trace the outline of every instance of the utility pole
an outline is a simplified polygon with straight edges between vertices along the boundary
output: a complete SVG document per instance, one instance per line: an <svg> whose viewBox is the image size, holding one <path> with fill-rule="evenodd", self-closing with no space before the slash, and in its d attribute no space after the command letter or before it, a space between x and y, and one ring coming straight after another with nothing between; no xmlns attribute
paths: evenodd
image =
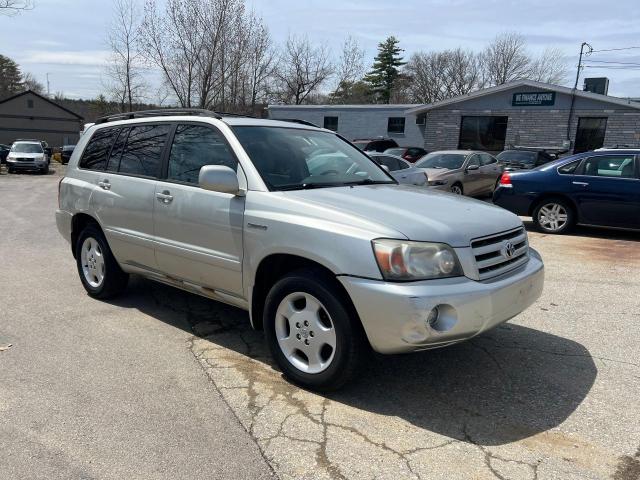
<svg viewBox="0 0 640 480"><path fill-rule="evenodd" d="M47 87L47 96L50 97L50 85L49 78L49 74L47 71L46 75Z"/></svg>
<svg viewBox="0 0 640 480"><path fill-rule="evenodd" d="M567 123L566 140L570 142L571 123L573 115L575 99L575 93L577 89L580 74L582 66L583 55L588 55L592 53L593 49L586 41L581 44L579 59L574 86L572 92L570 108ZM585 53L585 46L588 49Z"/></svg>

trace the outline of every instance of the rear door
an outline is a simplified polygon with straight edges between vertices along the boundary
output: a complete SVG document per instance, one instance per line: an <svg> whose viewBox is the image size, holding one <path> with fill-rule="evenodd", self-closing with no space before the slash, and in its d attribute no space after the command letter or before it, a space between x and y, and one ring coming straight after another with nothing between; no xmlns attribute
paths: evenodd
<svg viewBox="0 0 640 480"><path fill-rule="evenodd" d="M496 158L489 154L485 153L480 153L480 170L482 177L482 190L488 192L492 192L494 189L497 181L501 174L501 169Z"/></svg>
<svg viewBox="0 0 640 480"><path fill-rule="evenodd" d="M164 169L163 179L158 182L155 194L154 224L157 241L156 256L160 270L168 275L208 288L237 296L242 296L242 274L244 197L201 189L198 185L199 169L205 165L224 165L238 171L239 167L236 158L221 132L213 126L200 123L183 123L177 125Z"/></svg>
<svg viewBox="0 0 640 480"><path fill-rule="evenodd" d="M572 187L573 195L579 210L580 221L584 223L627 228L640 228L640 180L638 176L638 168L636 156L632 154L607 154L591 156L585 159L577 173L572 179Z"/></svg>
<svg viewBox="0 0 640 480"><path fill-rule="evenodd" d="M166 142L171 125L165 124L138 124L118 129L117 137L111 149L105 171L99 175L98 187L94 192L92 203L114 255L122 263L153 270L157 268L155 257L155 248L153 224L153 213L156 183Z"/></svg>

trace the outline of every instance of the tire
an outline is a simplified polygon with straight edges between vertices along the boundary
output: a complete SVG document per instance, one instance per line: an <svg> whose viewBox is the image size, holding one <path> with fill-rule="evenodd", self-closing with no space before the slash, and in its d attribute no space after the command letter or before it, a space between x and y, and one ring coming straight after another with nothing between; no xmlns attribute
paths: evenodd
<svg viewBox="0 0 640 480"><path fill-rule="evenodd" d="M464 195L464 190L462 184L461 185L458 181L451 186L451 193L453 193L457 195Z"/></svg>
<svg viewBox="0 0 640 480"><path fill-rule="evenodd" d="M533 221L537 229L544 233L560 234L565 233L571 229L575 222L575 214L572 206L566 201L562 199L550 198L539 202L533 212Z"/></svg>
<svg viewBox="0 0 640 480"><path fill-rule="evenodd" d="M10 167L8 167L8 172L9 174L13 174L14 173L14 169Z"/></svg>
<svg viewBox="0 0 640 480"><path fill-rule="evenodd" d="M43 175L45 175L49 173L49 167L48 165L44 167L43 167L40 172Z"/></svg>
<svg viewBox="0 0 640 480"><path fill-rule="evenodd" d="M351 380L362 365L370 348L356 314L348 299L343 299L343 293L335 286L335 280L323 272L310 269L290 273L274 284L266 298L263 319L266 341L273 357L285 376L294 383L314 391L330 391L338 389Z"/></svg>
<svg viewBox="0 0 640 480"><path fill-rule="evenodd" d="M129 275L122 271L114 257L100 228L94 224L89 224L79 234L76 244L76 260L78 272L84 288L91 297L98 299L107 299L115 296L125 290Z"/></svg>

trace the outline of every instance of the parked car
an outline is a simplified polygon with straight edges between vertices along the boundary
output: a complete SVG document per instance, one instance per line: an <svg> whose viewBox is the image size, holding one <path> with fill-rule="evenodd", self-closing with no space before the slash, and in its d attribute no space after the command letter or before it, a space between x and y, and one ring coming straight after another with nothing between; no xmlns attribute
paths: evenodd
<svg viewBox="0 0 640 480"><path fill-rule="evenodd" d="M282 372L294 382L318 390L335 389L347 382L366 361L368 349L387 354L441 347L468 339L514 317L540 297L543 284L543 262L529 245L523 223L517 216L493 205L399 183L360 150L328 130L288 122L228 116L189 110L167 110L161 114L136 112L101 119L82 136L59 185L59 205L56 215L57 228L70 245L82 284L90 296L103 300L124 291L130 274L137 274L248 310L253 328L263 329L270 349ZM316 164L311 175L307 164L326 160L326 169Z"/></svg>
<svg viewBox="0 0 640 480"><path fill-rule="evenodd" d="M1 165L6 163L6 159L9 153L11 147L7 145L1 144L0 145L0 161Z"/></svg>
<svg viewBox="0 0 640 480"><path fill-rule="evenodd" d="M18 142L35 142L40 143L45 154L48 163L50 164L52 153L52 148L49 147L47 142L36 139L18 139L13 143Z"/></svg>
<svg viewBox="0 0 640 480"><path fill-rule="evenodd" d="M412 165L401 157L384 153L374 152L368 152L368 154L374 161L388 170L393 178L401 184L424 186L428 184L428 176L425 170L417 168Z"/></svg>
<svg viewBox="0 0 640 480"><path fill-rule="evenodd" d="M63 164L67 164L75 148L75 145L64 145L61 150L61 163Z"/></svg>
<svg viewBox="0 0 640 480"><path fill-rule="evenodd" d="M410 163L414 163L428 153L424 148L416 147L399 147L395 148L391 148L384 151L384 153L399 156Z"/></svg>
<svg viewBox="0 0 640 480"><path fill-rule="evenodd" d="M450 150L448 151L439 151L430 153L417 162L415 166L426 170L429 178L429 186L461 195L476 196L489 195L493 192L503 170L494 157L486 152L461 150Z"/></svg>
<svg viewBox="0 0 640 480"><path fill-rule="evenodd" d="M494 203L518 215L531 216L537 228L546 233L565 233L576 223L610 227L640 229L640 167L639 162L640 148L631 150L601 150L583 153L562 159L526 172L505 172L494 194Z"/></svg>
<svg viewBox="0 0 640 480"><path fill-rule="evenodd" d="M17 170L36 170L42 173L48 173L49 169L49 160L40 142L38 141L15 141L12 145L6 160L9 173L12 173Z"/></svg>
<svg viewBox="0 0 640 480"><path fill-rule="evenodd" d="M352 143L361 150L369 152L370 151L383 152L388 149L398 147L398 143L394 140L381 137L376 139L355 139Z"/></svg>
<svg viewBox="0 0 640 480"><path fill-rule="evenodd" d="M522 148L516 148L500 152L496 157L498 161L505 171L512 171L526 169L531 169L558 159L558 155L551 153L544 149Z"/></svg>

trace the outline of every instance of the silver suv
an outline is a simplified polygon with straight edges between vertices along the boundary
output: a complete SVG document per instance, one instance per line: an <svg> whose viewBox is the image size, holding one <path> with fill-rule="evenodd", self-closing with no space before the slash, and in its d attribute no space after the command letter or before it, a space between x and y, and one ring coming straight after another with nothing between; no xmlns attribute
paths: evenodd
<svg viewBox="0 0 640 480"><path fill-rule="evenodd" d="M360 150L331 131L298 123L227 116L197 110L145 112L101 119L82 136L70 160L67 176L61 181L56 219L59 232L69 241L83 286L92 297L103 299L122 292L130 274L136 274L249 310L252 327L263 330L272 354L285 375L294 382L316 390L335 389L346 383L363 363L371 349L388 354L441 347L468 339L518 315L538 298L543 288L543 262L530 246L521 219L507 211L482 202L414 186L401 185Z"/></svg>

